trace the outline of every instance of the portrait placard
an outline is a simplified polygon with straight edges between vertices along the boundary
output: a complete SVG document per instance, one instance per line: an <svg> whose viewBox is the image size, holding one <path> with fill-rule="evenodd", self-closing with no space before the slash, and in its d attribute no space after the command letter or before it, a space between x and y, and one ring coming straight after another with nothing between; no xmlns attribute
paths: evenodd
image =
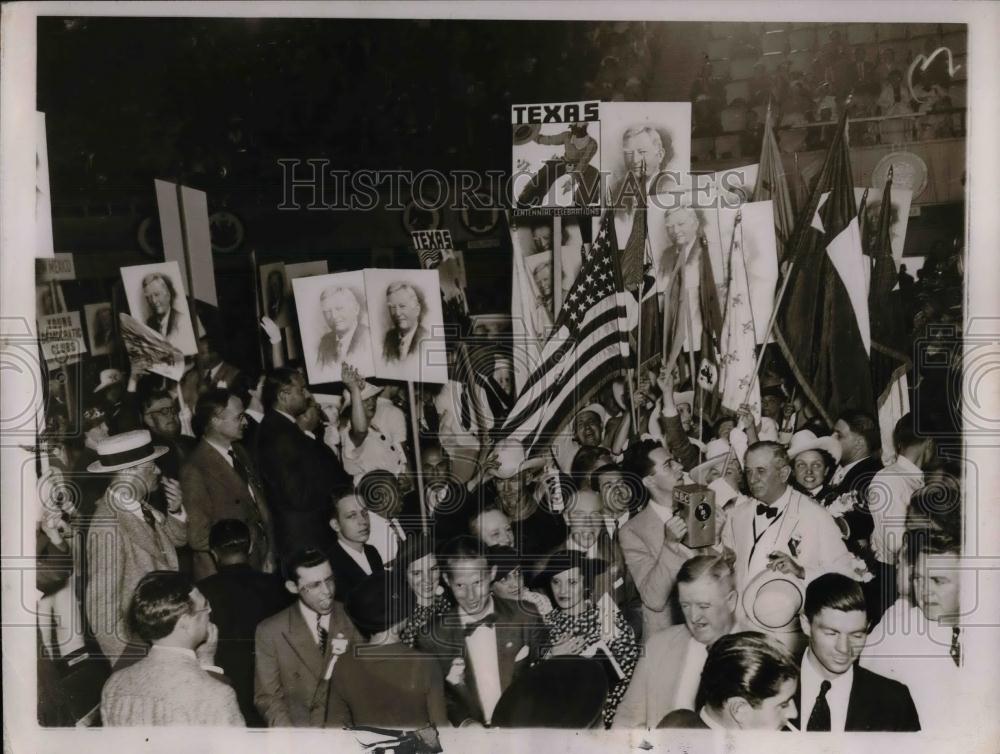
<svg viewBox="0 0 1000 754"><path fill-rule="evenodd" d="M126 267L120 269L130 313L133 317L161 335L165 340L184 355L193 355L197 353L194 329L179 267L176 262L165 262L155 264Z"/></svg>
<svg viewBox="0 0 1000 754"><path fill-rule="evenodd" d="M369 377L375 373L366 301L364 272L359 271L295 278L292 283L305 363L310 385L341 381L343 364L348 363L357 368L362 376Z"/></svg>
<svg viewBox="0 0 1000 754"><path fill-rule="evenodd" d="M115 330L114 313L110 302L99 302L101 303L85 304L84 313L90 353L94 355L105 355L111 353L113 349Z"/></svg>

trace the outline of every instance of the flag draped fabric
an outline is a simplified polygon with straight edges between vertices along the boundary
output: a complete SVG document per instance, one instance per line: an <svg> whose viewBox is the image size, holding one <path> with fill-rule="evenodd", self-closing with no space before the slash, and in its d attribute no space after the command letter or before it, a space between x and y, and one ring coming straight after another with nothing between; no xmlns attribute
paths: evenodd
<svg viewBox="0 0 1000 754"><path fill-rule="evenodd" d="M620 269L617 262L618 250L611 211L604 215L598 236L563 304L552 333L543 346L539 362L519 391L519 395L498 436L519 439L528 451L540 448L570 420L577 407L608 381L626 369L628 356L628 325Z"/></svg>
<svg viewBox="0 0 1000 754"><path fill-rule="evenodd" d="M871 338L866 280L867 258L862 254L848 148L845 139L846 108L815 185L799 218L788 248L787 293L780 303L775 326L775 338L799 386L831 427L841 411L850 408L876 413L872 386L869 353ZM824 194L828 194L818 215L823 230L817 230L813 220Z"/></svg>
<svg viewBox="0 0 1000 754"><path fill-rule="evenodd" d="M896 423L909 409L906 374L911 365L911 346L908 339L900 292L893 290L897 280L897 271L893 257L891 241L891 203L892 169L884 186L877 228L869 230L870 240L865 245L873 261L869 299L872 344L870 361L873 391L876 399L884 452L892 450L892 434Z"/></svg>
<svg viewBox="0 0 1000 754"><path fill-rule="evenodd" d="M729 259L729 279L727 287L727 299L720 346L720 381L721 403L724 408L736 412L743 403L748 404L756 417L760 417L760 396L759 383L754 377L756 337L750 292L750 285L743 245L742 218L739 212L736 217Z"/></svg>
<svg viewBox="0 0 1000 754"><path fill-rule="evenodd" d="M773 204L779 263L785 259L785 246L792 234L795 221L791 197L781 156L772 125L770 105L767 112L756 185L752 197L753 202L772 200Z"/></svg>

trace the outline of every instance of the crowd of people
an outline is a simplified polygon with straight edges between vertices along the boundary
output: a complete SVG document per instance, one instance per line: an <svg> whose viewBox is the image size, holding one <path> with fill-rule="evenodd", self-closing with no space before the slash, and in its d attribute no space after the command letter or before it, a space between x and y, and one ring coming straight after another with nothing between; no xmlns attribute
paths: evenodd
<svg viewBox="0 0 1000 754"><path fill-rule="evenodd" d="M473 430L458 440L452 430L464 385L422 386L412 407L396 384L368 382L345 366L343 409L331 415L315 400L300 369L285 366L258 374L225 362L208 336L179 384L151 374L103 370L82 412L84 435L77 442L58 403L49 412L43 450L48 485L37 530L40 603L39 716L44 725L72 724L83 717L106 726L180 724L274 727L366 727L420 731L421 745L433 748L436 727L533 725L632 728L668 727L899 731L942 726L941 682L959 683L958 573L962 534L960 473L910 413L897 421L891 449L882 448L877 418L863 410L846 410L828 427L773 373L762 374L762 413L721 414L710 423L694 413L691 392L676 390L674 373L663 368L634 408L613 382L578 410L547 453L529 456L517 441ZM921 641L936 671L906 663L893 644ZM694 490L711 498L694 518L680 502ZM931 630L898 636L903 615ZM80 710L88 682L98 710Z"/></svg>

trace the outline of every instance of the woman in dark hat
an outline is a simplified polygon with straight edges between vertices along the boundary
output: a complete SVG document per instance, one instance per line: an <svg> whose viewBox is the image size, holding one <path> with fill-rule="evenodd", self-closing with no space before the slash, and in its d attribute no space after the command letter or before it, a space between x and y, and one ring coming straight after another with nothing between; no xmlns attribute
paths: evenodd
<svg viewBox="0 0 1000 754"><path fill-rule="evenodd" d="M346 611L358 630L368 638L368 642L338 656L334 663L327 705L325 727L344 727L373 726L393 729L414 730L435 726L449 725L444 696L444 680L439 662L434 658L407 647L401 640L400 632L414 605L415 593L392 571L381 571L368 576L351 591L345 604Z"/></svg>
<svg viewBox="0 0 1000 754"><path fill-rule="evenodd" d="M607 663L613 670L616 681L611 684L603 712L605 726L610 727L617 707L627 688L637 662L639 650L633 631L620 611L607 601L613 613L613 618L592 601L595 576L605 569L605 562L587 558L583 553L575 550L561 550L551 554L531 584L547 592L555 607L546 620L550 633L550 656L569 654L600 657L603 650L610 656Z"/></svg>
<svg viewBox="0 0 1000 754"><path fill-rule="evenodd" d="M512 547L498 545L487 548L487 558L490 565L496 568L490 590L494 596L524 605L535 611L544 619L552 612L553 606L548 597L541 592L528 589L525 584L525 566L530 563Z"/></svg>
<svg viewBox="0 0 1000 754"><path fill-rule="evenodd" d="M400 631L400 639L407 646L414 647L419 633L426 631L433 617L447 611L451 605L451 601L440 582L440 571L433 548L433 544L430 536L412 533L401 545L394 560L388 565L392 572L405 581L414 594L414 600L410 614L405 619Z"/></svg>

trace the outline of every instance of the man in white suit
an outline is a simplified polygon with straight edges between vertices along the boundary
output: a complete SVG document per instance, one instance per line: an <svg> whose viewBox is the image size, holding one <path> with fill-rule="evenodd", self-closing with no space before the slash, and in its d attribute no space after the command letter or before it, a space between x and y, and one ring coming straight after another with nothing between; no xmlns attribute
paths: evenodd
<svg viewBox="0 0 1000 754"><path fill-rule="evenodd" d="M710 647L719 638L736 630L737 595L732 567L721 555L708 554L696 556L684 563L677 575L678 592L685 623L658 631L646 644L644 656L640 659L628 689L619 706L613 724L613 728L656 728L666 715L677 709L695 710L695 701L703 667Z"/></svg>
<svg viewBox="0 0 1000 754"><path fill-rule="evenodd" d="M745 457L745 471L752 498L748 503L737 505L728 518L722 532L722 543L735 554L735 572L737 589L741 592L755 575L765 569L775 570L808 582L820 574L833 571L851 575L850 555L833 518L824 507L807 496L793 490L787 483L791 470L786 451L779 443L763 441L750 446Z"/></svg>

